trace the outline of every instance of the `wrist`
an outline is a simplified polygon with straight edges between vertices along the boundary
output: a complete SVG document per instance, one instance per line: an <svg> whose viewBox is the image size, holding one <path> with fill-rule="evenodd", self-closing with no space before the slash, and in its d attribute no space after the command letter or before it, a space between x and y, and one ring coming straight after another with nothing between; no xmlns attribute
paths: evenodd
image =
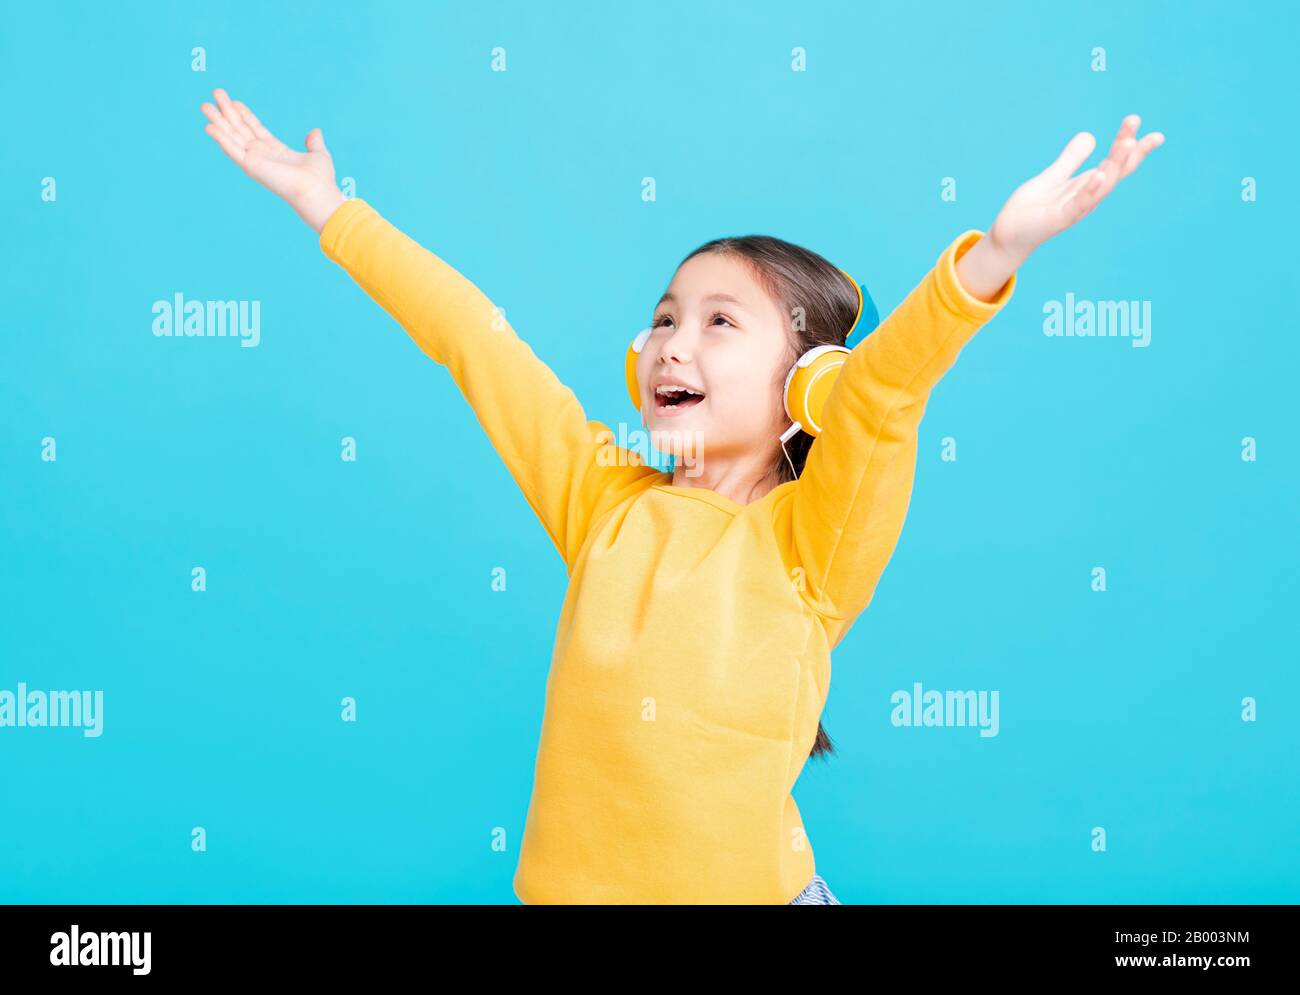
<svg viewBox="0 0 1300 995"><path fill-rule="evenodd" d="M313 189L293 201L293 207L297 214L319 235L328 219L346 200L339 189L332 182Z"/></svg>
<svg viewBox="0 0 1300 995"><path fill-rule="evenodd" d="M996 300L1023 260L1012 250L995 242L989 233L985 233L956 259L955 271L958 283L969 295L985 303Z"/></svg>
<svg viewBox="0 0 1300 995"><path fill-rule="evenodd" d="M996 219L982 241L987 241L990 256L999 260L1011 273L1019 269L1033 251L1033 247L1021 246L1005 238Z"/></svg>

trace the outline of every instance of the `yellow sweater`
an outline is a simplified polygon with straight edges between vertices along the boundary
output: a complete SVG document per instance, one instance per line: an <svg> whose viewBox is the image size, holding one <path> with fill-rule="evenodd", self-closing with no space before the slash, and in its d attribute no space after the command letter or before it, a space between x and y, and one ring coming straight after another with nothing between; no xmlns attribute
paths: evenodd
<svg viewBox="0 0 1300 995"><path fill-rule="evenodd" d="M618 445L609 426L587 418L578 400L502 319L493 303L456 269L400 232L363 200L351 199L338 208L320 232L320 247L399 323L428 356L446 366L566 564L569 580L551 661L533 788L513 887L524 903L787 903L810 882L816 863L791 791L811 751L831 676L830 653L868 603L896 544L909 503L917 452L917 429L931 389L977 330L1012 297L1015 276L986 304L958 283L954 262L983 235L974 229L956 238L902 304L853 350L827 403L823 430L800 477L743 506L710 489L681 486ZM622 339L609 350L611 378L622 377Z"/></svg>

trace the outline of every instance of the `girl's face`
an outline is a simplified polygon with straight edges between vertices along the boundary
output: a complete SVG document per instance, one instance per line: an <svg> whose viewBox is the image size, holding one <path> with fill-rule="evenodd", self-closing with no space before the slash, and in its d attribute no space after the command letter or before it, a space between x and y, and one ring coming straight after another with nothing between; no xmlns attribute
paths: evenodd
<svg viewBox="0 0 1300 995"><path fill-rule="evenodd" d="M656 450L682 458L724 459L765 457L787 424L779 395L789 366L790 342L783 313L739 257L707 252L689 259L679 268L653 315L653 330L639 356L636 367L645 419ZM679 392L665 396L665 388L684 385L702 396Z"/></svg>

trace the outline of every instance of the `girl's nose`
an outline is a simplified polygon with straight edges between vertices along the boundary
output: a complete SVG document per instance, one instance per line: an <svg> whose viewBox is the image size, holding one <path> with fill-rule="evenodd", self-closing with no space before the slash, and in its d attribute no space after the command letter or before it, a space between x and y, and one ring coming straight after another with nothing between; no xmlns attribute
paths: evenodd
<svg viewBox="0 0 1300 995"><path fill-rule="evenodd" d="M660 347L658 357L660 361L672 360L678 363L689 362L696 348L696 334L687 325L672 332L662 343Z"/></svg>

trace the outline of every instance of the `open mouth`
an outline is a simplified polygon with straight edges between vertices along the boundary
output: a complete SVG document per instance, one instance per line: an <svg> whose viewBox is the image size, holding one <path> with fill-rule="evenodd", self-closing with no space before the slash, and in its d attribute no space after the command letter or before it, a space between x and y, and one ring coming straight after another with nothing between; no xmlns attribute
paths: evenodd
<svg viewBox="0 0 1300 995"><path fill-rule="evenodd" d="M672 386L660 386L655 391L655 414L660 415L672 415L679 414L703 401L705 394L687 388Z"/></svg>

